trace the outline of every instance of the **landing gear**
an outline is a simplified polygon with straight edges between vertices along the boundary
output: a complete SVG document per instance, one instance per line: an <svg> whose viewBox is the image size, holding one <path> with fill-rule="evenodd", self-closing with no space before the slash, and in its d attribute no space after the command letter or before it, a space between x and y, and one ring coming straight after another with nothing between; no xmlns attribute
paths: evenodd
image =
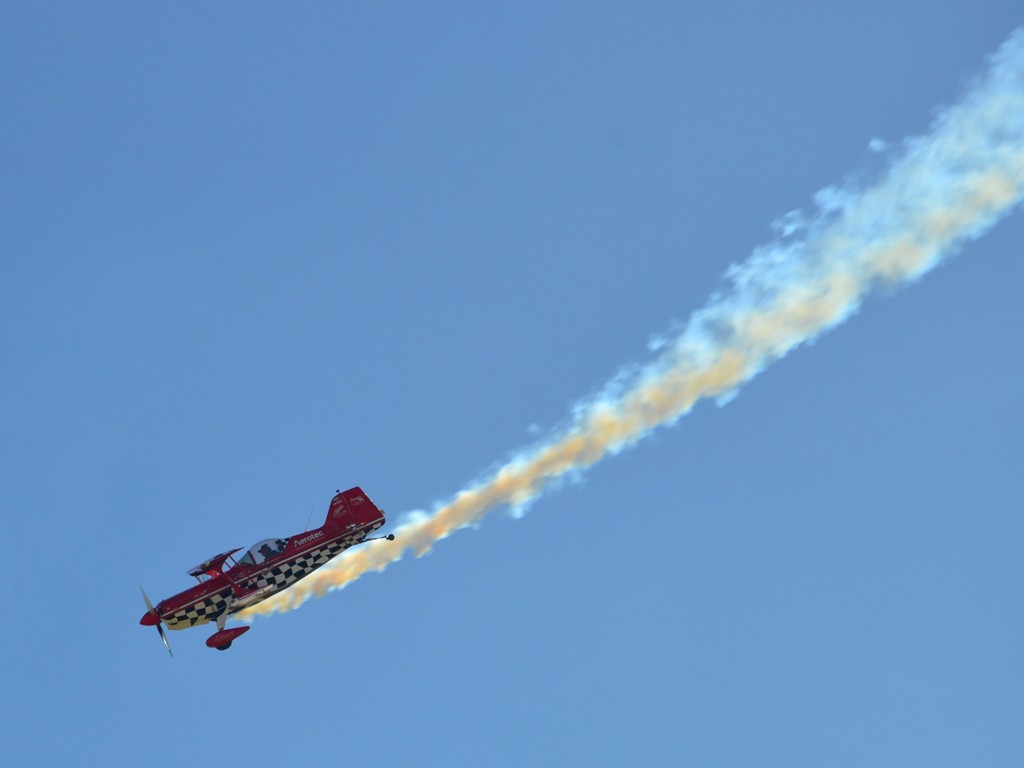
<svg viewBox="0 0 1024 768"><path fill-rule="evenodd" d="M243 626L230 629L224 629L217 632L206 640L206 646L222 651L228 649L231 645L233 640L249 630L250 626Z"/></svg>

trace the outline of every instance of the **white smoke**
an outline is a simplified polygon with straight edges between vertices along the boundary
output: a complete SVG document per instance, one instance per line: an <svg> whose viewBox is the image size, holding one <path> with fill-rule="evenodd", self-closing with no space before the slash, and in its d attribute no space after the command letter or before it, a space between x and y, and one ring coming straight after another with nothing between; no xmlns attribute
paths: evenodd
<svg viewBox="0 0 1024 768"><path fill-rule="evenodd" d="M939 113L926 135L904 141L899 148L873 140L871 148L891 156L889 168L878 182L866 188L833 187L816 194L814 213L791 212L775 224L781 239L756 249L746 261L727 270L731 288L693 315L676 337L655 337L650 347L660 355L647 365L617 376L599 395L576 408L566 428L526 450L431 512L407 516L395 531L396 541L374 541L349 551L290 589L241 614L243 618L295 608L308 598L341 587L370 570L381 570L410 551L419 556L456 530L476 523L495 507L522 511L555 481L580 472L606 456L633 445L657 426L673 424L703 398L725 402L766 366L849 318L874 289L915 281L962 247L965 241L981 236L1018 204L1024 194L1024 30L1016 30L993 56L985 73L953 106Z"/></svg>

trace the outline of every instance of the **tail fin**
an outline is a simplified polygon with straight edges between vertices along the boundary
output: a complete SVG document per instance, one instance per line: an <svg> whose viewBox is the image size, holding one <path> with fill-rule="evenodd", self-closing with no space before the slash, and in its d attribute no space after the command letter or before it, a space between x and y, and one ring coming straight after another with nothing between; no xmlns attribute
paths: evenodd
<svg viewBox="0 0 1024 768"><path fill-rule="evenodd" d="M384 515L362 490L357 486L335 495L330 505L324 527L340 530L370 526L374 529L384 524Z"/></svg>

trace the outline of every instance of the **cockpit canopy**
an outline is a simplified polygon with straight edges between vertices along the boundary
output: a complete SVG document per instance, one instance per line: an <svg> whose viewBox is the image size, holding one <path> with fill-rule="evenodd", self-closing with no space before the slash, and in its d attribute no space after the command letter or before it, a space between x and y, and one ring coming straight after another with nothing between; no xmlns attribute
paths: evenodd
<svg viewBox="0 0 1024 768"><path fill-rule="evenodd" d="M288 538L280 538L276 539L266 539L253 545L239 561L239 565L254 565L259 564L283 552L288 543Z"/></svg>

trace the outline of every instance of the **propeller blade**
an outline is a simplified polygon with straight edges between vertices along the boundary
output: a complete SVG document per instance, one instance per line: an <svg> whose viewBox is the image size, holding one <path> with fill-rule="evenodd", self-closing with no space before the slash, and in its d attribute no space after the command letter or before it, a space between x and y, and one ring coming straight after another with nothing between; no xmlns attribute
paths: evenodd
<svg viewBox="0 0 1024 768"><path fill-rule="evenodd" d="M140 591L143 597L147 607L149 613L159 617L154 608L151 602L143 589L140 585Z"/></svg>
<svg viewBox="0 0 1024 768"><path fill-rule="evenodd" d="M164 644L173 659L173 652L172 652L167 638L163 628L161 624L157 624L157 629L162 640Z"/></svg>
<svg viewBox="0 0 1024 768"><path fill-rule="evenodd" d="M147 607L148 613L152 615L156 620L155 625L163 643L173 659L173 653L171 649L162 625L162 621L142 587L140 585L140 592L141 592ZM148 621L144 623L150 623Z"/></svg>

